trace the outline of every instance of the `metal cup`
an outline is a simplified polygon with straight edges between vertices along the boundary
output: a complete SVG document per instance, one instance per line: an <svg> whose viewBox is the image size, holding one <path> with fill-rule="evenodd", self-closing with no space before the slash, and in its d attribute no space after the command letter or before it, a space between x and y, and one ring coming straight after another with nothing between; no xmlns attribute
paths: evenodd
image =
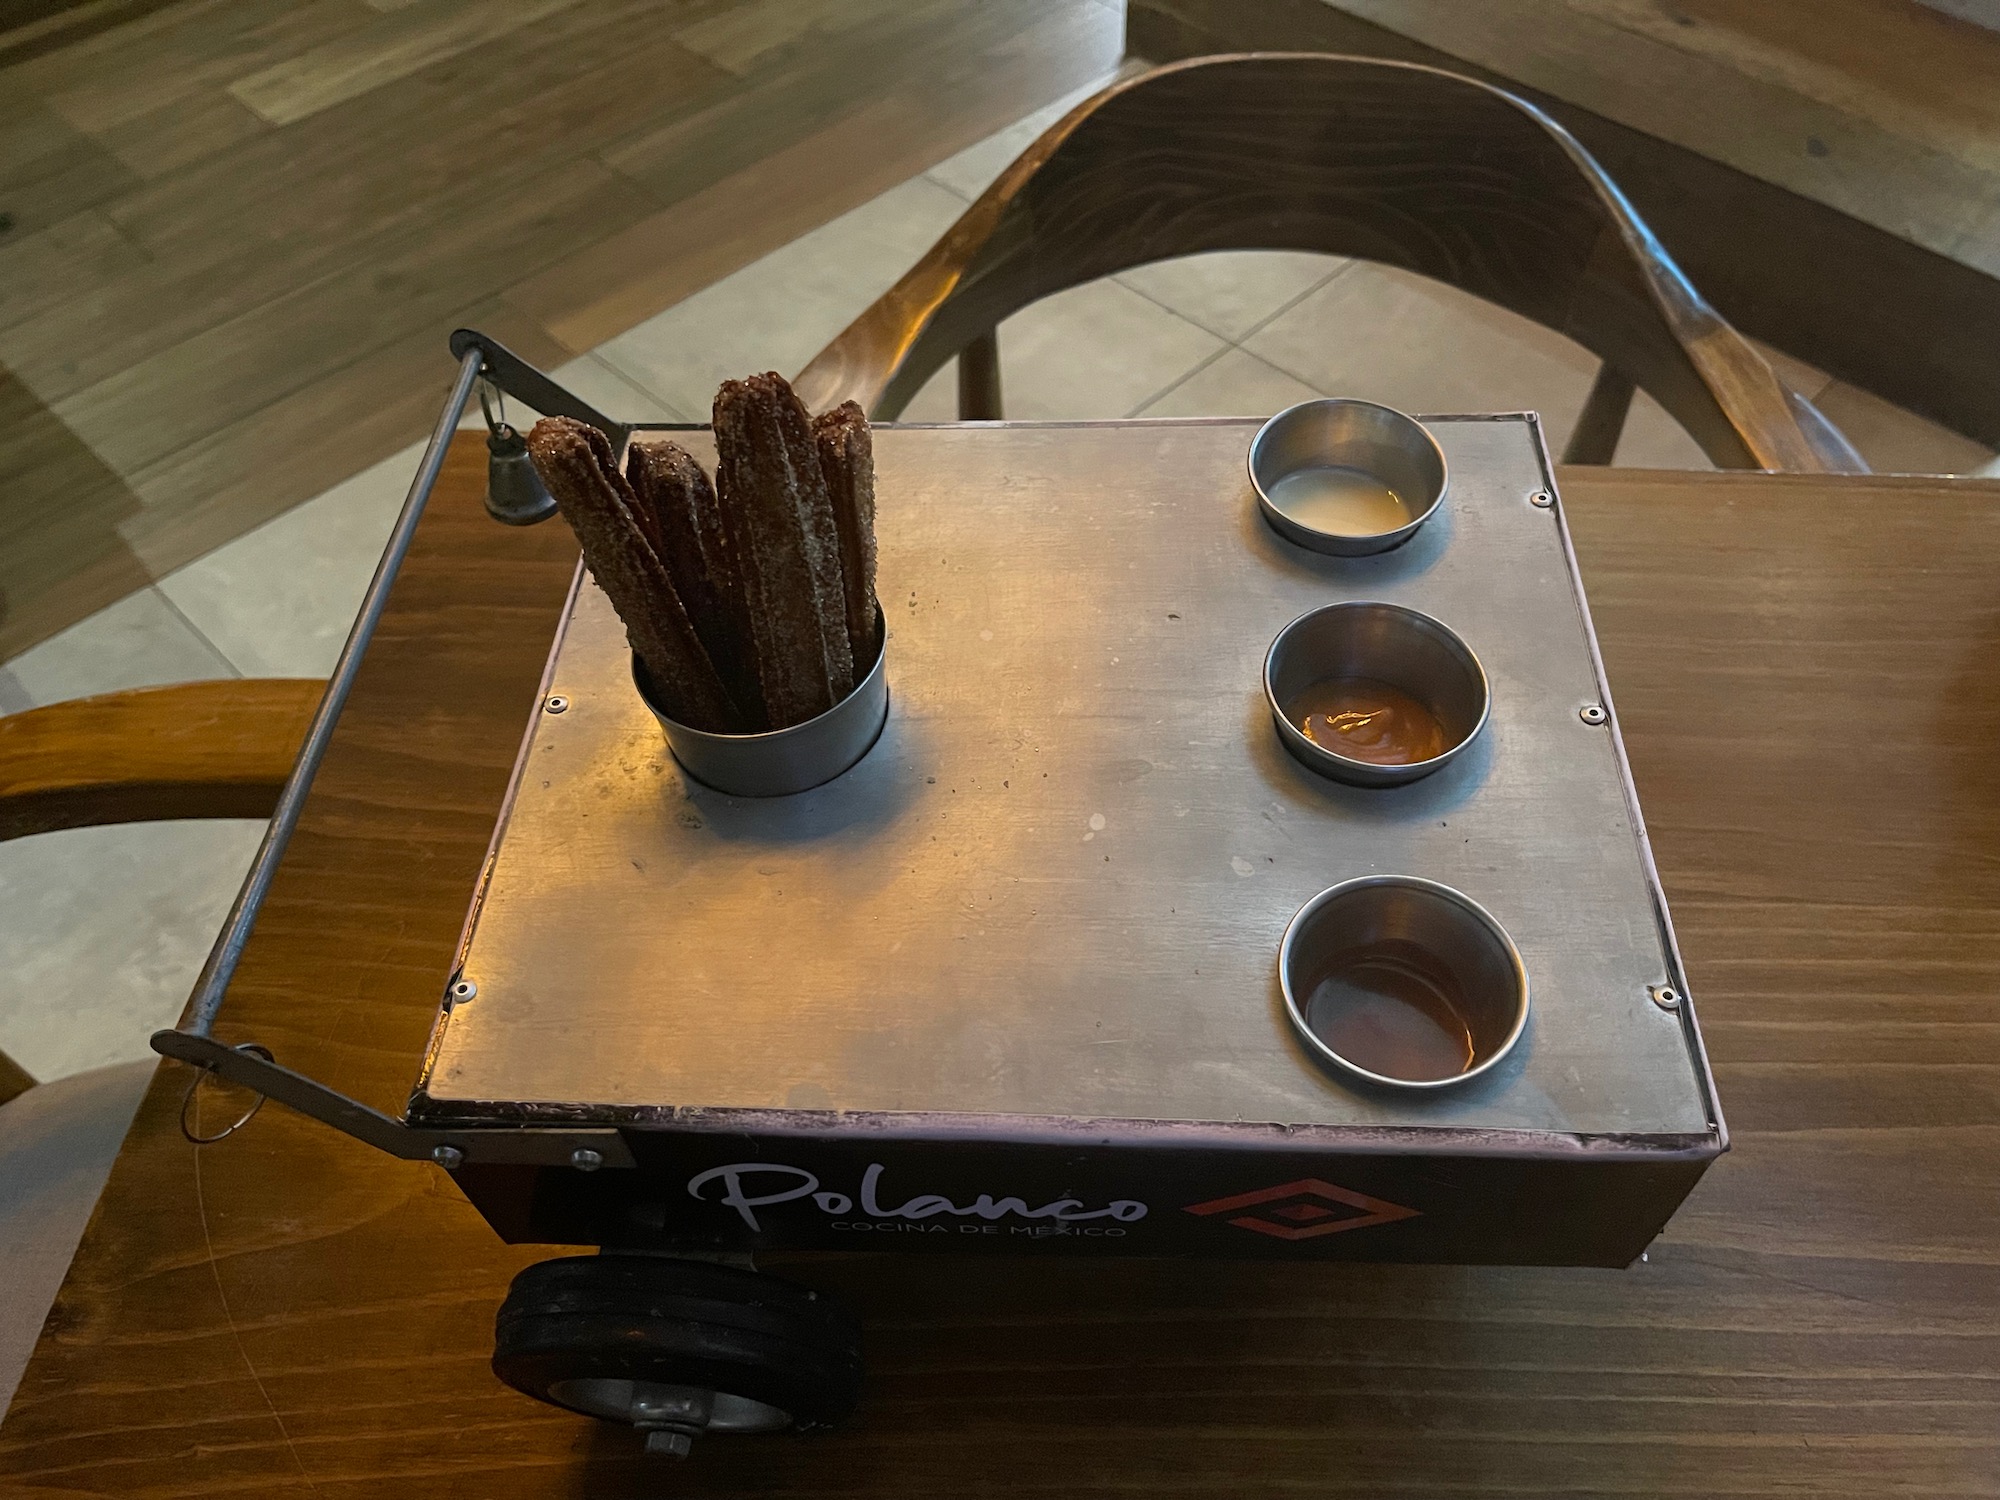
<svg viewBox="0 0 2000 1500"><path fill-rule="evenodd" d="M1292 620L1275 638L1264 661L1264 687L1279 736L1291 754L1311 770L1335 780L1367 787L1390 787L1422 779L1449 764L1480 734L1490 714L1490 694L1486 676L1476 656L1454 632L1430 616L1398 604L1357 600L1321 607ZM1382 764L1346 756L1305 736L1296 721L1294 703L1306 689L1331 679L1370 678L1400 690L1427 708L1444 731L1446 750L1428 759L1402 764Z"/></svg>
<svg viewBox="0 0 2000 1500"><path fill-rule="evenodd" d="M856 765L876 743L886 722L889 697L885 670L886 627L878 606L875 653L868 671L845 697L817 717L784 729L751 734L717 734L683 725L662 712L652 698L644 666L635 653L632 662L633 679L642 700L659 723L675 759L691 778L713 789L733 796L772 797L802 792L835 779Z"/></svg>
<svg viewBox="0 0 2000 1500"><path fill-rule="evenodd" d="M1249 473L1265 520L1282 536L1309 549L1333 555L1358 556L1388 551L1409 540L1442 502L1449 480L1444 453L1427 429L1408 415L1376 403L1346 398L1323 398L1300 403L1270 418L1251 441L1248 458ZM1281 486L1288 477L1319 469L1350 471L1395 493L1408 517L1403 524L1361 531L1330 530L1294 513Z"/></svg>
<svg viewBox="0 0 2000 1500"><path fill-rule="evenodd" d="M1448 886L1408 875L1379 875L1345 881L1315 895L1292 919L1280 944L1280 978L1288 1016L1303 1041L1320 1059L1365 1082L1402 1089L1434 1090L1463 1083L1487 1072L1511 1051L1524 1031L1529 1009L1529 980L1517 949L1501 925L1480 905Z"/></svg>

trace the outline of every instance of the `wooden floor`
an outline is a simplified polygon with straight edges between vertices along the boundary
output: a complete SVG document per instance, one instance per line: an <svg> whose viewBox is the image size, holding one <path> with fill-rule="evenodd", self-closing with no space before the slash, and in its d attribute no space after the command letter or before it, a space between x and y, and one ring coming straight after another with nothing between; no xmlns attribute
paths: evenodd
<svg viewBox="0 0 2000 1500"><path fill-rule="evenodd" d="M1811 198L1990 274L2000 275L2000 33L1907 0L1484 0L1325 0L1348 13Z"/></svg>
<svg viewBox="0 0 2000 1500"><path fill-rule="evenodd" d="M444 336L461 323L481 326L540 364L560 363L1116 65L1123 8L1098 0L181 0L52 50L0 45L0 386L0 661L396 450L428 429L450 373Z"/></svg>

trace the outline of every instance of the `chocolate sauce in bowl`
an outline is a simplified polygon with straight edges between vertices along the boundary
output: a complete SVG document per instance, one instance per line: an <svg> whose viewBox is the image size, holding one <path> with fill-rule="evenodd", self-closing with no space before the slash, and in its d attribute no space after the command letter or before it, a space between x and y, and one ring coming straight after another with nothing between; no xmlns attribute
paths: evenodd
<svg viewBox="0 0 2000 1500"><path fill-rule="evenodd" d="M1413 944L1389 942L1342 956L1312 990L1305 1009L1309 1027L1328 1047L1359 1068L1383 1077L1426 1083L1457 1076L1473 1066L1475 1045L1462 994L1451 976Z"/></svg>

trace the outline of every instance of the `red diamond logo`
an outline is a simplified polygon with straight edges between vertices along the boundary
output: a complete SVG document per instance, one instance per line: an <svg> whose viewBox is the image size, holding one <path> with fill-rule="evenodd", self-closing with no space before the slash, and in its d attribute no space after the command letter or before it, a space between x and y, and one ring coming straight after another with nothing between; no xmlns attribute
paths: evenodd
<svg viewBox="0 0 2000 1500"><path fill-rule="evenodd" d="M1203 1216L1230 1214L1229 1224L1286 1240L1298 1240L1378 1225L1420 1215L1420 1211L1365 1195L1310 1177L1265 1189L1186 1206L1186 1212ZM1355 1211L1338 1216L1328 1202ZM1261 1213L1242 1213L1255 1208Z"/></svg>

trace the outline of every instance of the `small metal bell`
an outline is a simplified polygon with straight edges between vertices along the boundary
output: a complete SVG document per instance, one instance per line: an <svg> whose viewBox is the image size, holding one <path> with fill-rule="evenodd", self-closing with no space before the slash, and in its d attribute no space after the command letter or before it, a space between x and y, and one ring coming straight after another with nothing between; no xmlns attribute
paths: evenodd
<svg viewBox="0 0 2000 1500"><path fill-rule="evenodd" d="M524 526L536 524L555 514L557 506L534 467L523 435L505 420L505 395L488 381L480 381L479 400L488 428L489 469L486 508L490 516L507 525Z"/></svg>
<svg viewBox="0 0 2000 1500"><path fill-rule="evenodd" d="M524 526L544 521L556 512L556 503L537 473L528 454L525 437L503 420L490 429L487 444L489 451L489 472L486 507L491 517L507 525Z"/></svg>

